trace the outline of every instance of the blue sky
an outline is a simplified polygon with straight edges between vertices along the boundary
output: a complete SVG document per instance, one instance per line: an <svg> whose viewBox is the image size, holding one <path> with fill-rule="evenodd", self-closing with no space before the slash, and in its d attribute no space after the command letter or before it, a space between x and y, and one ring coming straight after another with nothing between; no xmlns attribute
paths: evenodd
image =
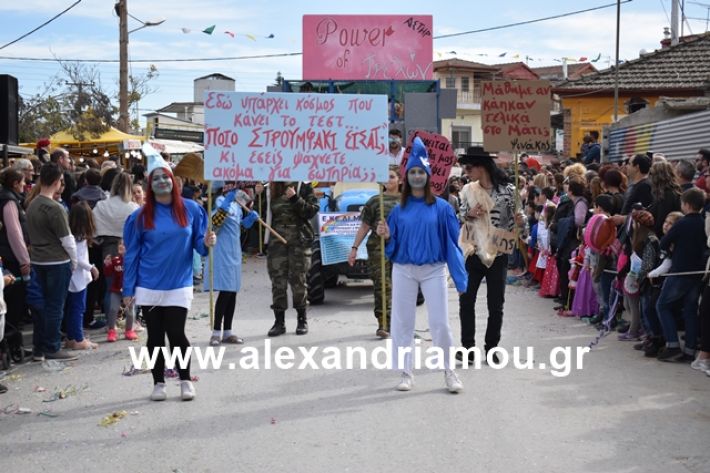
<svg viewBox="0 0 710 473"><path fill-rule="evenodd" d="M301 18L303 14L431 14L434 18L434 36L500 25L613 3L613 0L542 1L512 0L495 1L381 1L359 0L346 7L347 2L331 1L254 0L250 2L221 0L128 0L129 13L144 21L166 19L162 25L130 34L130 59L183 58L275 54L301 51ZM603 55L597 65L604 69L614 54L615 7L584 14L513 28L434 41L435 59L451 58L453 50L459 58L486 63L514 61L514 54L532 57L530 67L559 64L554 58ZM113 11L113 0L84 0L66 14L27 38L0 51L0 56L44 58L118 59L118 20ZM159 77L150 84L158 90L140 102L140 114L146 113L174 101L192 101L192 79L216 71L235 78L239 91L261 91L273 81L278 70L288 79L299 79L301 75L301 57L280 58L188 63L157 63ZM651 51L659 47L664 27L669 25L670 0L635 0L622 6L621 59L634 59L642 49ZM0 0L0 46L15 39L71 5L75 0ZM21 95L36 93L60 69L55 62L29 62L0 59L0 72L16 76L20 80ZM114 94L117 89L118 63L98 63L104 89ZM706 29L705 21L689 20L684 32L702 33ZM686 4L686 16L705 18L706 10L698 5ZM150 65L137 63L131 66L134 73L146 70ZM199 31L213 24L217 26L212 37ZM234 39L224 33L225 29L238 34ZM182 27L198 31L189 34L182 33ZM141 25L130 19L131 29ZM254 35L255 42L242 34ZM507 51L505 59L497 56ZM264 38L272 33L273 39Z"/></svg>

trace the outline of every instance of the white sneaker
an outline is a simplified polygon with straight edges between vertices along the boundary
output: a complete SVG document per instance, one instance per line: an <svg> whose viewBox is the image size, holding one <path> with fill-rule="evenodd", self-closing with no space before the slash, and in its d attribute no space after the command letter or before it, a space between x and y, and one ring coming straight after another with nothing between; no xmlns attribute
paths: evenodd
<svg viewBox="0 0 710 473"><path fill-rule="evenodd" d="M163 401L167 399L166 387L166 383L155 383L153 391L150 397L151 400L156 401Z"/></svg>
<svg viewBox="0 0 710 473"><path fill-rule="evenodd" d="M453 370L445 370L445 378L446 386L449 392L454 393L458 393L463 390L463 386L460 380L456 374Z"/></svg>
<svg viewBox="0 0 710 473"><path fill-rule="evenodd" d="M702 371L706 371L710 370L710 359L699 359L699 358L695 360L690 365L692 369Z"/></svg>
<svg viewBox="0 0 710 473"><path fill-rule="evenodd" d="M181 381L181 397L183 401L188 401L194 399L195 395L195 389L193 383L190 381Z"/></svg>
<svg viewBox="0 0 710 473"><path fill-rule="evenodd" d="M400 382L396 387L397 390L402 391L409 391L412 389L413 383L413 377L412 375L405 372L403 372L401 378Z"/></svg>

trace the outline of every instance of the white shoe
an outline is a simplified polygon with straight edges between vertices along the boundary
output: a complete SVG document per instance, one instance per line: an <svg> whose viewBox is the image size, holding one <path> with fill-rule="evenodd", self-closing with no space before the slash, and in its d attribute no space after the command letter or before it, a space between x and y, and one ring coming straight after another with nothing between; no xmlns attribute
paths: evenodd
<svg viewBox="0 0 710 473"><path fill-rule="evenodd" d="M706 371L710 370L710 359L699 359L699 358L695 360L690 365L692 369L702 371Z"/></svg>
<svg viewBox="0 0 710 473"><path fill-rule="evenodd" d="M449 392L454 393L458 393L463 390L463 386L460 380L456 374L453 370L445 370L445 378L446 386Z"/></svg>
<svg viewBox="0 0 710 473"><path fill-rule="evenodd" d="M413 383L413 377L412 375L405 372L403 372L402 375L400 382L395 388L399 391L409 391L412 389Z"/></svg>
<svg viewBox="0 0 710 473"><path fill-rule="evenodd" d="M190 381L181 381L181 397L183 401L188 401L194 399L195 395L195 389L193 383Z"/></svg>
<svg viewBox="0 0 710 473"><path fill-rule="evenodd" d="M153 391L150 397L151 400L156 401L163 401L167 399L166 387L166 383L155 383Z"/></svg>

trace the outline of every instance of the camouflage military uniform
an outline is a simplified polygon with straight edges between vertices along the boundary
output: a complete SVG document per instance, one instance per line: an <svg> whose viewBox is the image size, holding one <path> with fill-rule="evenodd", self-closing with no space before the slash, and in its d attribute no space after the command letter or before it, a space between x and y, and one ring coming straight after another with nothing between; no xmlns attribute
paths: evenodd
<svg viewBox="0 0 710 473"><path fill-rule="evenodd" d="M366 245L368 253L368 259L367 264L369 273L373 282L375 304L374 311L375 316L378 321L379 328L389 331L390 327L391 305L391 299L392 289L391 285L392 263L388 260L385 261L385 274L386 296L387 311L385 325L382 325L382 306L383 306L382 295L381 238L374 232L380 219L380 208L379 195L376 195L369 199L363 208L361 214L361 220L373 229L368 238ZM384 195L384 218L386 219L393 208L399 203L400 196Z"/></svg>
<svg viewBox="0 0 710 473"><path fill-rule="evenodd" d="M306 308L307 300L307 275L311 264L312 246L314 235L310 220L318 212L319 208L317 200L310 185L301 183L299 193L288 200L283 196L272 199L270 205L272 216L271 226L287 240L288 244L284 244L276 238L270 238L267 263L268 273L272 283L272 309L276 311L284 311L288 308L287 295L287 285L290 284L293 296L293 307L298 310ZM298 189L298 183L291 183L295 189Z"/></svg>

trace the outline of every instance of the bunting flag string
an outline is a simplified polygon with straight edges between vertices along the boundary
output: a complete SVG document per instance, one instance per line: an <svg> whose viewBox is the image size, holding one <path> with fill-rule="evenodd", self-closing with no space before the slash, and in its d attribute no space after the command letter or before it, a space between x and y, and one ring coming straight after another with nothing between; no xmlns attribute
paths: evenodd
<svg viewBox="0 0 710 473"><path fill-rule="evenodd" d="M211 25L201 30L195 30L186 27L182 27L181 30L183 34L189 34L195 32L201 32L208 35L213 35L218 25ZM229 36L233 39L240 36L248 39L252 41L257 41L259 36L249 33L239 33L232 31L228 30L224 30L223 33ZM272 33L262 37L265 39L274 39L275 35Z"/></svg>
<svg viewBox="0 0 710 473"><path fill-rule="evenodd" d="M603 58L610 59L610 56L602 56L602 53L599 53L594 57L590 59L590 56L584 55L577 57L568 56L552 58L548 57L548 58L535 57L528 55L523 55L520 53L510 53L509 50L498 54L492 53L467 53L463 56L492 57L504 58L507 57L516 60L522 58L526 63L533 62L550 62L548 61L575 63L582 63L586 62L597 63ZM456 56L457 52L453 51L441 52L443 51L436 51L436 56L440 59L447 55L452 55Z"/></svg>

